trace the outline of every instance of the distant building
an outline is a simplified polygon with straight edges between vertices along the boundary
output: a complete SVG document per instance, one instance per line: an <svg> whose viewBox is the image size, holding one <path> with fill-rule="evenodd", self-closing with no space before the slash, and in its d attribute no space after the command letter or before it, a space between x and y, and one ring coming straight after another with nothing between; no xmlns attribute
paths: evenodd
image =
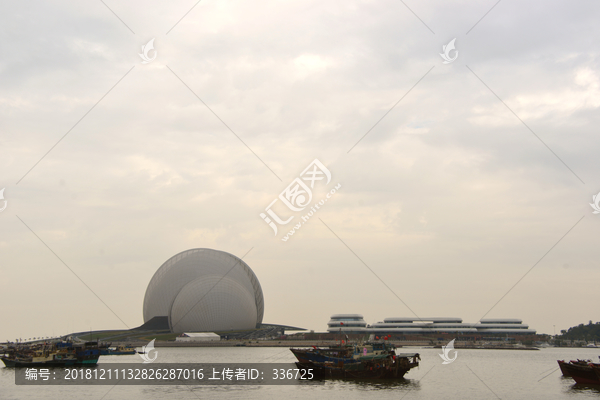
<svg viewBox="0 0 600 400"><path fill-rule="evenodd" d="M188 333L183 333L176 338L176 342L197 342L216 341L220 341L220 337L218 334L206 332L193 332Z"/></svg>
<svg viewBox="0 0 600 400"><path fill-rule="evenodd" d="M337 333L341 332L354 333L361 333L366 331L367 324L364 320L363 316L359 314L337 314L333 315L328 323L328 332Z"/></svg>
<svg viewBox="0 0 600 400"><path fill-rule="evenodd" d="M366 324L362 315L358 314L337 314L332 316L328 324L328 332L333 333L350 333L402 334L406 335L436 333L461 334L493 334L497 335L508 334L534 335L537 331L522 323L522 319L483 319L478 323L463 323L461 318L387 318L382 322L375 323L370 326Z"/></svg>

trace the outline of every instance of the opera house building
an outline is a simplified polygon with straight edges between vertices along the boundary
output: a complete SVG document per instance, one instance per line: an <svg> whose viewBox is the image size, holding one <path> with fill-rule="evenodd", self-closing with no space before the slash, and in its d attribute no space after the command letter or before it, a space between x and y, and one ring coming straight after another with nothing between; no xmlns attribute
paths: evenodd
<svg viewBox="0 0 600 400"><path fill-rule="evenodd" d="M264 309L263 293L259 281L248 265L238 257L223 251L199 248L187 250L175 255L162 264L152 278L146 291L143 306L143 314L145 325L157 321L168 326L173 333L249 330L259 328L262 322Z"/></svg>

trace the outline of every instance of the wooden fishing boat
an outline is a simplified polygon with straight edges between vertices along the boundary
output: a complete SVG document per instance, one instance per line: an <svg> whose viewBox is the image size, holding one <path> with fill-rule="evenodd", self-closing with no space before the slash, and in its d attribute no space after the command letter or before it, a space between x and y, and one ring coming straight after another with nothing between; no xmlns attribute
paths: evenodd
<svg viewBox="0 0 600 400"><path fill-rule="evenodd" d="M563 376L567 377L571 377L569 370L569 365L576 365L585 366L592 362L590 361L592 360L582 360L578 359L576 360L572 360L568 363L563 360L557 360L558 363Z"/></svg>
<svg viewBox="0 0 600 400"><path fill-rule="evenodd" d="M290 348L298 360L295 364L302 369L312 369L312 373L317 377L332 377L362 379L401 379L410 369L419 365L420 355L416 353L404 353L396 354L394 346L385 342L369 342L361 344L346 344L324 347L316 347L305 349Z"/></svg>
<svg viewBox="0 0 600 400"><path fill-rule="evenodd" d="M100 348L100 354L103 355L125 355L136 354L137 352L135 348L130 346L122 345L120 345L113 348L109 346L104 348Z"/></svg>

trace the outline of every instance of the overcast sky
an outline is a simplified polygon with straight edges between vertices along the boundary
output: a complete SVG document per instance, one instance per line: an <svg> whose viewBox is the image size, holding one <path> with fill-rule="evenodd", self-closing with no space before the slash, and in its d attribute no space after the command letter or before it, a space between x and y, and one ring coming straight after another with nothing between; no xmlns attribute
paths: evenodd
<svg viewBox="0 0 600 400"><path fill-rule="evenodd" d="M294 325L323 332L332 313L362 313L369 324L390 317L461 317L467 323L482 318L519 318L541 333L553 333L583 322L600 320L598 308L600 214L592 214L592 196L600 191L600 48L600 3L593 1L449 1L430 2L400 1L200 1L107 1L1 2L0 7L0 181L7 207L0 214L1 340L63 334L74 331L135 327L143 323L142 305L146 287L159 266L173 255L189 248L215 248L243 257L260 280L265 298L264 322ZM287 241L281 241L283 226L276 235L259 215L316 158L331 171L331 183L316 183L313 204L338 183L342 187ZM155 60L142 65L141 48L154 37ZM454 39L458 57L443 65L442 47ZM305 212L283 212L279 201L277 212L296 223Z"/></svg>

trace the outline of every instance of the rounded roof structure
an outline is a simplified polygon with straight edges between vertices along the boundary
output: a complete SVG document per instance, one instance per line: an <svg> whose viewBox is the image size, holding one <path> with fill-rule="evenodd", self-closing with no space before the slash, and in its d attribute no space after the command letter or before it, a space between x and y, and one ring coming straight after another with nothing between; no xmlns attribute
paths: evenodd
<svg viewBox="0 0 600 400"><path fill-rule="evenodd" d="M251 329L261 326L264 310L264 301L261 286L256 276L247 264L239 258L226 252L203 248L186 250L172 257L163 264L152 277L145 294L143 310L145 323L155 317L168 317L169 325L172 332L196 331L221 331Z"/></svg>
<svg viewBox="0 0 600 400"><path fill-rule="evenodd" d="M359 314L335 314L330 317L332 319L339 319L352 318L363 319L363 315Z"/></svg>

